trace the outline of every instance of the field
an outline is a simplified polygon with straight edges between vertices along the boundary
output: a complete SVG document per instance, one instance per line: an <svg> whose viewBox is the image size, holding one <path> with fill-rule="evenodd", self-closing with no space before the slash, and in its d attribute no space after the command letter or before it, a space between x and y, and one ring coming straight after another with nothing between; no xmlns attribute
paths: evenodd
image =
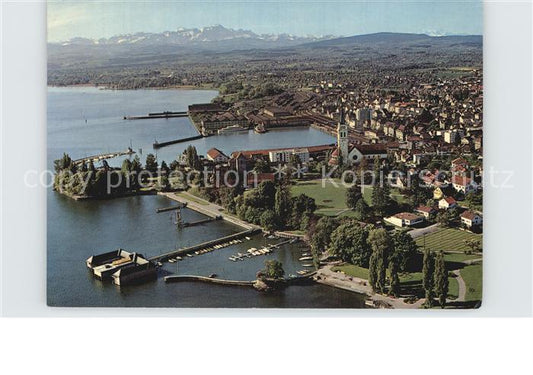
<svg viewBox="0 0 533 375"><path fill-rule="evenodd" d="M332 179L338 185L336 186L331 181L324 180L324 187L321 178L320 180L304 181L297 182L292 188L292 195L296 196L300 194L305 194L314 199L317 206L316 214L327 216L336 216L347 210L346 203L346 194L347 186L341 184L339 179Z"/></svg>
<svg viewBox="0 0 533 375"><path fill-rule="evenodd" d="M482 297L482 265L480 264L473 265L467 266L460 271L461 275L465 282L466 286L466 292L465 301L481 301Z"/></svg>
<svg viewBox="0 0 533 375"><path fill-rule="evenodd" d="M470 249L465 243L466 240L482 240L482 236L478 234L474 234L469 232L456 229L447 228L428 235L419 237L416 239L416 243L422 251L424 248L434 251L459 251L463 252Z"/></svg>
<svg viewBox="0 0 533 375"><path fill-rule="evenodd" d="M301 194L305 194L314 199L318 208L315 213L319 215L330 216L350 216L354 213L346 207L346 191L348 186L341 183L339 179L332 179L333 182L324 179L324 184L320 178L319 180L303 181L297 182L292 188L292 192L293 196ZM363 193L363 197L368 205L371 206L372 187L364 187ZM402 204L404 197L395 189L391 189L391 197Z"/></svg>
<svg viewBox="0 0 533 375"><path fill-rule="evenodd" d="M367 280L369 276L368 269L358 266L351 264L344 264L342 265L331 268L333 269L331 270L335 272L339 271L343 272L347 275Z"/></svg>
<svg viewBox="0 0 533 375"><path fill-rule="evenodd" d="M401 293L414 294L420 297L424 297L424 293L422 289L422 280L423 274L420 272L416 272L412 273L408 273L400 274ZM344 264L332 268L332 271L340 271L350 276L368 280L368 269L351 264ZM453 277L448 277L449 287L448 297L455 300L458 296L458 281Z"/></svg>

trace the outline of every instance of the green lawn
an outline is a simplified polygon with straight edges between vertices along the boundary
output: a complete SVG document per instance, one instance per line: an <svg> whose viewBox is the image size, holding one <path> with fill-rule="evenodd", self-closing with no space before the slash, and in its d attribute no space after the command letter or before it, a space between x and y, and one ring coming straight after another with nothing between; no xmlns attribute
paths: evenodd
<svg viewBox="0 0 533 375"><path fill-rule="evenodd" d="M478 234L475 234L457 229L447 228L425 236L418 237L416 240L416 244L423 250L425 243L425 247L433 251L462 251L469 250L464 241L473 239L482 240L482 235Z"/></svg>
<svg viewBox="0 0 533 375"><path fill-rule="evenodd" d="M299 181L292 186L292 195L306 194L315 200L318 208L316 212L317 215L332 216L351 217L354 213L347 209L346 202L346 191L348 186L342 184L339 179L332 179L333 182L326 180L318 179L319 180ZM366 203L370 206L372 205L372 193L373 187L364 187L363 192L363 197ZM391 189L391 197L400 203L404 202L405 197L401 195L397 189Z"/></svg>
<svg viewBox="0 0 533 375"><path fill-rule="evenodd" d="M407 198L401 194L399 190L395 188L391 188L390 191L390 197L396 201L397 202L401 204L406 202ZM363 189L363 196L365 200L365 201L370 207L372 204L372 197L373 187L371 186L365 186Z"/></svg>
<svg viewBox="0 0 533 375"><path fill-rule="evenodd" d="M291 187L292 196L296 196L300 194L305 194L315 200L317 207L316 215L336 216L346 209L346 192L347 188L345 185L341 184L339 179L331 179L338 185L336 186L331 182L325 179L323 187L323 179L318 180L304 181L295 182L297 183Z"/></svg>
<svg viewBox="0 0 533 375"><path fill-rule="evenodd" d="M400 274L401 292L403 294L414 294L421 298L425 296L422 287L423 272L414 272L412 273L404 273ZM363 279L368 280L368 269L351 264L343 264L343 265L332 267L332 271L337 272L337 271L344 272L346 275ZM455 300L458 296L458 283L455 277L448 277L449 287L448 297Z"/></svg>
<svg viewBox="0 0 533 375"><path fill-rule="evenodd" d="M457 253L448 253L444 255L444 257L445 261L450 262L463 262L469 260L477 259L481 258L481 255L475 254L470 255Z"/></svg>
<svg viewBox="0 0 533 375"><path fill-rule="evenodd" d="M482 297L482 264L473 265L467 266L460 271L462 277L465 282L466 286L466 292L465 301L481 301Z"/></svg>
<svg viewBox="0 0 533 375"><path fill-rule="evenodd" d="M339 271L343 272L347 275L354 277L357 277L363 279L368 280L368 269L358 266L350 264L343 264L345 265L336 266L331 269L335 272Z"/></svg>

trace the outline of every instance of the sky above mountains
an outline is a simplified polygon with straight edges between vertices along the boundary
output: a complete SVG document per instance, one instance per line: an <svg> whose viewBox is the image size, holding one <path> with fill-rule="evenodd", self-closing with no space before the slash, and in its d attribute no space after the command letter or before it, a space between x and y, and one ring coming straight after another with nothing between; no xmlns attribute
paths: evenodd
<svg viewBox="0 0 533 375"><path fill-rule="evenodd" d="M483 14L481 1L439 1L421 0L413 1L385 0L371 1L367 0L345 1L311 0L268 1L250 0L244 2L225 0L209 1L174 1L168 0L146 1L58 1L50 0L47 5L48 19L48 42L56 42L78 37L96 39L139 32L153 32L174 31L181 27L191 28L221 24L229 28L251 30L259 34L278 34L285 33L302 36L307 35L327 35L346 36L387 31L392 32L423 33L431 35L481 35L483 30Z"/></svg>

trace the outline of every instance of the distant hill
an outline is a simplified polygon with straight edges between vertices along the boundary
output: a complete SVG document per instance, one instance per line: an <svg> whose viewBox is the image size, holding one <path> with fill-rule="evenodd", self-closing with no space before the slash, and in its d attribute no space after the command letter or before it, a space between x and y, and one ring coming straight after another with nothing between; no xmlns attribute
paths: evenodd
<svg viewBox="0 0 533 375"><path fill-rule="evenodd" d="M305 43L302 46L313 48L340 46L355 46L359 45L363 46L374 45L386 45L395 46L409 44L411 45L423 43L428 43L432 45L441 44L449 44L447 45L457 44L482 45L482 36L478 35L456 36L431 36L424 34L398 33L385 32L377 33L330 39Z"/></svg>

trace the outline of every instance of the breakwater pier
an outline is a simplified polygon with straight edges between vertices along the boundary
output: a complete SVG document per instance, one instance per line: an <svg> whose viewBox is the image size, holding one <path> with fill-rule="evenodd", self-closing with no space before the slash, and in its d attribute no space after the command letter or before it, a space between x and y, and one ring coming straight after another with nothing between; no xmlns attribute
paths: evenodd
<svg viewBox="0 0 533 375"><path fill-rule="evenodd" d="M149 258L150 261L157 262L161 262L179 256L190 254L194 252L200 251L218 245L229 243L229 242L253 235L260 232L260 229L250 229L245 231L244 231L233 234L195 245L179 249L172 250L156 256Z"/></svg>
<svg viewBox="0 0 533 375"><path fill-rule="evenodd" d="M134 152L131 148L126 149L128 150L100 154L86 157L74 160L73 163L77 165L92 161L93 162L97 162L103 160L117 157L126 155L130 155L135 154L135 150Z"/></svg>
<svg viewBox="0 0 533 375"><path fill-rule="evenodd" d="M156 149L174 144L176 144L194 140L200 139L204 137L203 135L197 135L195 136L189 137L168 141L163 142L159 142L155 141L153 144L153 148Z"/></svg>
<svg viewBox="0 0 533 375"><path fill-rule="evenodd" d="M181 117L188 117L188 113L185 111L171 112L173 111L164 111L166 112L150 113L148 115L132 116L124 116L123 119L126 120L131 120L152 119L170 118Z"/></svg>

